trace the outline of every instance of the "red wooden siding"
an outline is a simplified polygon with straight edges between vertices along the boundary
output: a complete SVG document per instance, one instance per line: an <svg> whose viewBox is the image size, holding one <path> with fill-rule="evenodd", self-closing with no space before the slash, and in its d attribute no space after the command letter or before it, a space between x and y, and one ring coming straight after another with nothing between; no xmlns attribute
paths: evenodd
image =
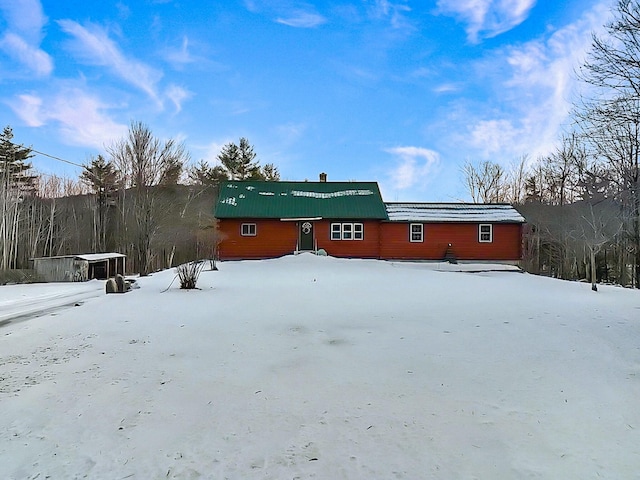
<svg viewBox="0 0 640 480"><path fill-rule="evenodd" d="M362 223L364 228L364 240L331 240L331 220L313 221L317 248L325 250L328 255L339 257L370 258L414 260L443 260L448 246L452 245L453 253L458 260L505 261L516 261L521 259L521 224L497 223L493 224L493 241L489 243L479 243L478 223L424 223L423 242L410 242L409 223L394 222L360 221L355 220L351 223ZM220 219L219 226L222 240L219 246L219 258L223 260L272 258L294 253L298 243L298 222L275 219ZM242 223L256 223L256 236L241 236L241 227ZM348 220L334 223L350 223Z"/></svg>
<svg viewBox="0 0 640 480"><path fill-rule="evenodd" d="M291 254L295 251L298 239L297 222L284 222L277 219L219 219L219 227L222 240L218 248L219 258L223 260L240 259L255 259L279 257L284 255ZM256 223L256 236L241 236L241 226L245 223Z"/></svg>
<svg viewBox="0 0 640 480"><path fill-rule="evenodd" d="M318 248L324 249L328 255L338 257L369 258L379 258L380 230L380 225L379 221L360 221L356 220L350 221L339 220L333 221L322 221L315 222L315 232ZM332 223L359 223L363 224L364 240L331 240L330 231Z"/></svg>
<svg viewBox="0 0 640 480"><path fill-rule="evenodd" d="M441 260L445 255L448 245L452 245L453 253L458 260L485 260L508 261L521 260L521 224L493 224L493 241L489 243L479 243L478 223L424 223L423 242L409 242L409 223L385 222L381 224L381 238L380 257L386 259L398 259L415 260L419 259L434 260Z"/></svg>
<svg viewBox="0 0 640 480"><path fill-rule="evenodd" d="M284 221L273 219L220 219L219 226L222 238L218 251L220 260L272 258L294 253L298 243L299 225L297 221ZM313 222L317 248L326 250L327 254L335 257L378 258L379 254L379 237L380 225L379 221L338 221L322 220ZM331 240L330 235L331 223L363 223L364 235L363 240ZM241 226L245 223L256 223L256 236L241 236Z"/></svg>

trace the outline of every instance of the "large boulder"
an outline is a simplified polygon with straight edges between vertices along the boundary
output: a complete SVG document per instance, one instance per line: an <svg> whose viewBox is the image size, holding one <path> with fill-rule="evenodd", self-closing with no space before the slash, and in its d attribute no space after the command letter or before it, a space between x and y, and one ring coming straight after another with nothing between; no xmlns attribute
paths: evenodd
<svg viewBox="0 0 640 480"><path fill-rule="evenodd" d="M118 273L115 277L115 281L117 286L117 292L120 293L124 293L127 291L126 284L125 280L123 276L119 274Z"/></svg>
<svg viewBox="0 0 640 480"><path fill-rule="evenodd" d="M115 279L113 278L109 278L106 282L105 288L106 290L106 294L114 293L118 293L118 286Z"/></svg>

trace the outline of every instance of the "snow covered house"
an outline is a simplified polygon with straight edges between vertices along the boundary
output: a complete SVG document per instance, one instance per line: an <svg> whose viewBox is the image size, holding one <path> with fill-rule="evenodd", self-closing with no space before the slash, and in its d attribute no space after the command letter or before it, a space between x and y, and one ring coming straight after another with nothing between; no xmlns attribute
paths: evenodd
<svg viewBox="0 0 640 480"><path fill-rule="evenodd" d="M404 203L384 203L377 182L291 182L227 181L222 184L215 211L219 224L221 242L218 251L220 260L271 258L302 251L317 251L321 249L331 256L407 260L442 260L446 258L458 260L516 262L521 259L523 218L511 205L501 204Z"/></svg>
<svg viewBox="0 0 640 480"><path fill-rule="evenodd" d="M93 279L105 279L116 276L118 274L124 275L125 271L126 255L118 253L99 253L97 254L89 254L69 255L33 258L33 268L38 276L45 282L54 282L87 281Z"/></svg>

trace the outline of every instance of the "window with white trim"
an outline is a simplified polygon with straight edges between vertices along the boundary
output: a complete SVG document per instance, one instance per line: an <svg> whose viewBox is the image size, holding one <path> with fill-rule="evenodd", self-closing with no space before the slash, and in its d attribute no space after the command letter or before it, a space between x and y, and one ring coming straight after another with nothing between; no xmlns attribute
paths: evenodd
<svg viewBox="0 0 640 480"><path fill-rule="evenodd" d="M425 225L421 224L412 223L411 225L410 223L410 242L423 242L424 240L424 226Z"/></svg>
<svg viewBox="0 0 640 480"><path fill-rule="evenodd" d="M332 224L331 225L331 240L341 240L342 232L342 225L338 223L334 223Z"/></svg>
<svg viewBox="0 0 640 480"><path fill-rule="evenodd" d="M254 223L244 223L242 224L241 225L241 235L244 236L255 236L257 235L257 231L256 224Z"/></svg>
<svg viewBox="0 0 640 480"><path fill-rule="evenodd" d="M480 224L479 227L479 242L482 243L490 243L493 241L492 228L492 224Z"/></svg>
<svg viewBox="0 0 640 480"><path fill-rule="evenodd" d="M331 223L331 229L330 236L331 240L364 240L364 228L362 223Z"/></svg>
<svg viewBox="0 0 640 480"><path fill-rule="evenodd" d="M363 240L363 224L358 223L354 223L353 226L353 239L356 240Z"/></svg>
<svg viewBox="0 0 640 480"><path fill-rule="evenodd" d="M348 223L344 223L343 225L342 223L342 239L345 240L352 240L353 238L353 224Z"/></svg>

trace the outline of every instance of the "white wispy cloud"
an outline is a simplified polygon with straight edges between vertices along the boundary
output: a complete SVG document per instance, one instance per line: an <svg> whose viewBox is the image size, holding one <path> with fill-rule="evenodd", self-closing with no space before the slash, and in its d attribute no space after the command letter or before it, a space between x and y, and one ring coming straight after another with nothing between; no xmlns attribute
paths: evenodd
<svg viewBox="0 0 640 480"><path fill-rule="evenodd" d="M275 20L278 23L297 28L314 28L327 22L326 18L316 13L301 11L290 12L289 16L283 17L279 17Z"/></svg>
<svg viewBox="0 0 640 480"><path fill-rule="evenodd" d="M63 31L75 39L70 46L72 51L79 59L87 64L106 67L123 80L145 92L153 99L158 100L157 85L162 77L162 72L149 66L138 60L129 57L123 53L116 42L110 38L107 32L99 26L91 24L83 26L73 20L59 20L58 23Z"/></svg>
<svg viewBox="0 0 640 480"><path fill-rule="evenodd" d="M455 83L444 83L434 87L433 90L436 93L451 93L460 91L462 88L461 84Z"/></svg>
<svg viewBox="0 0 640 480"><path fill-rule="evenodd" d="M193 94L187 90L179 86L171 84L166 90L165 93L166 96L173 104L177 113L181 111L183 102L191 98L192 98Z"/></svg>
<svg viewBox="0 0 640 480"><path fill-rule="evenodd" d="M438 0L437 4L440 14L449 15L467 24L466 31L469 42L477 43L481 38L491 38L510 30L524 21L535 4L537 0Z"/></svg>
<svg viewBox="0 0 640 480"><path fill-rule="evenodd" d="M475 148L481 151L483 156L487 157L494 154L503 152L508 149L517 142L518 137L526 133L518 129L512 124L510 120L502 119L500 120L484 120L480 121L471 127L470 138L470 144Z"/></svg>
<svg viewBox="0 0 640 480"><path fill-rule="evenodd" d="M46 76L50 75L54 67L53 61L50 55L40 48L44 27L48 21L38 0L25 0L21 1L11 0L0 0L0 11L6 22L6 31L0 39L0 50L19 63L28 68L30 72L38 76Z"/></svg>
<svg viewBox="0 0 640 480"><path fill-rule="evenodd" d="M609 3L603 2L584 14L580 19L554 32L547 37L491 53L491 63L483 63L481 70L499 72L492 76L488 75L483 81L497 84L495 104L485 104L483 112L460 112L455 126L451 125L452 130L460 132L450 135L460 151L466 145L471 155L483 157L506 164L526 153L532 158L548 154L554 149L561 134L571 123L570 112L582 86L575 76L576 69L583 64L591 45L591 32L600 30L609 17Z"/></svg>
<svg viewBox="0 0 640 480"><path fill-rule="evenodd" d="M42 112L42 106L43 102L42 98L35 95L28 94L18 95L16 99L8 102L9 104L16 113L25 123L28 127L39 127L45 124L46 120L46 116Z"/></svg>
<svg viewBox="0 0 640 480"><path fill-rule="evenodd" d="M397 28L406 28L411 25L406 16L406 13L411 11L411 8L407 5L406 1L398 2L392 2L388 0L374 0L372 4L369 7L369 12L372 17L378 19L388 19L392 27Z"/></svg>
<svg viewBox="0 0 640 480"><path fill-rule="evenodd" d="M289 0L245 0L244 3L247 10L255 14L264 13L273 18L275 22L295 28L315 28L327 22L327 18L318 13L315 7L311 4Z"/></svg>
<svg viewBox="0 0 640 480"><path fill-rule="evenodd" d="M36 75L42 77L50 75L54 68L53 60L47 53L36 46L29 44L21 37L16 34L10 33L6 33L0 40L0 47L6 54L25 66Z"/></svg>
<svg viewBox="0 0 640 480"><path fill-rule="evenodd" d="M79 88L67 88L50 95L44 96L29 94L20 95L8 103L16 114L29 126L36 127L52 123L56 126L65 142L71 145L85 146L102 149L105 145L125 136L128 127L113 120L107 113L110 106L103 103L96 97Z"/></svg>
<svg viewBox="0 0 640 480"><path fill-rule="evenodd" d="M19 32L26 42L32 44L39 44L43 36L42 30L48 20L44 14L42 6L39 0L0 0L0 10L5 18L7 23L7 30L14 32Z"/></svg>
<svg viewBox="0 0 640 480"><path fill-rule="evenodd" d="M438 152L426 148L411 146L404 146L385 149L386 152L392 154L396 159L396 165L389 173L394 189L403 190L428 182L430 175L433 175L440 162L440 156Z"/></svg>
<svg viewBox="0 0 640 480"><path fill-rule="evenodd" d="M179 47L175 47L169 48L165 51L165 57L168 61L176 66L180 66L189 64L193 63L197 60L191 53L189 47L189 40L187 36L184 36L181 43Z"/></svg>

